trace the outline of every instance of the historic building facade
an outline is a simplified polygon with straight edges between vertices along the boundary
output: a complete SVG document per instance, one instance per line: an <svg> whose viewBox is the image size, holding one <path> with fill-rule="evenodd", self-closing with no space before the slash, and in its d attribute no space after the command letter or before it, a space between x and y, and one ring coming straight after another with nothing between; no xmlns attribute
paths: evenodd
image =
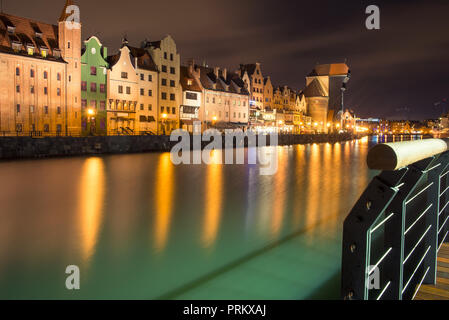
<svg viewBox="0 0 449 320"><path fill-rule="evenodd" d="M141 47L148 51L156 65L159 72L158 95L158 134L169 134L174 130L179 128L180 119L179 116L180 106L182 102L182 89L180 83L180 56L177 50L176 44L172 37L168 35L160 41L151 42L145 40Z"/></svg>
<svg viewBox="0 0 449 320"><path fill-rule="evenodd" d="M139 78L133 65L130 49L124 44L118 54L107 57L111 68L108 70L107 85L108 98L107 115L107 129L108 135L130 135L135 134L138 129L136 122L136 112L139 92L138 83Z"/></svg>
<svg viewBox="0 0 449 320"><path fill-rule="evenodd" d="M81 59L81 67L82 73L81 80L81 115L82 133L84 136L89 135L107 135L107 113L106 108L108 99L107 94L107 74L109 66L107 59L108 55L107 48L103 46L98 38L94 36L85 41L85 47Z"/></svg>
<svg viewBox="0 0 449 320"><path fill-rule="evenodd" d="M81 24L73 22L69 26L65 20L67 6L71 5L72 1L67 1L57 26L29 19L0 13L0 130L6 134L43 136L60 135L79 135L81 131L81 115L80 111L81 95L80 85L81 79Z"/></svg>
<svg viewBox="0 0 449 320"><path fill-rule="evenodd" d="M186 66L181 66L180 70L181 72L181 78L180 80L183 92L182 95L183 99L180 109L180 114L181 128L191 133L197 133L201 132L202 112L202 88L199 80L199 76L195 74L193 62ZM200 123L199 127L195 127L195 123Z"/></svg>
<svg viewBox="0 0 449 320"><path fill-rule="evenodd" d="M202 89L203 103L202 111L200 117L202 121L202 130L211 128L222 129L247 129L249 118L249 93L246 88L245 84L245 80L241 78L239 74L235 73L229 72L224 68L222 69L218 67L212 68L201 66L194 66L192 74L198 79Z"/></svg>
<svg viewBox="0 0 449 320"><path fill-rule="evenodd" d="M256 63L254 64L241 64L239 68L236 73L243 79L247 76L245 82L248 90L250 94L250 114L249 121L251 126L256 126L263 123L262 112L264 108L264 78L262 72L260 63Z"/></svg>

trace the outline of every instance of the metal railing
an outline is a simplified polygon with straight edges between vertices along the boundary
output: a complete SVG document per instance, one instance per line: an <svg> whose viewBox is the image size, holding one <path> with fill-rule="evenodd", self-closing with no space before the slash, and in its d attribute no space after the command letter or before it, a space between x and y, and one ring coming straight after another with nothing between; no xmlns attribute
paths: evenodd
<svg viewBox="0 0 449 320"><path fill-rule="evenodd" d="M449 228L449 139L427 139L425 140L378 144L369 151L367 161L370 169L383 170L370 183L345 220L343 231L342 266L342 298L347 299L374 300L409 300L414 298L422 284L435 284L437 271L437 255L443 243L448 240Z"/></svg>

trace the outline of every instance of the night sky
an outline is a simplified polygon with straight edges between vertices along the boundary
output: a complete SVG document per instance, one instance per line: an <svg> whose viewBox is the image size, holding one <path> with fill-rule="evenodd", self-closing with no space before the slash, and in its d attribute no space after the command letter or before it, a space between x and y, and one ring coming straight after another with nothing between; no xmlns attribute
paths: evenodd
<svg viewBox="0 0 449 320"><path fill-rule="evenodd" d="M446 103L434 104L449 98L449 1L407 0L370 1L336 0L331 1L311 0L228 0L224 1L214 0L132 0L122 1L100 0L78 0L83 26L83 38L96 34L113 53L120 45L122 37L126 34L130 44L138 46L143 39L157 40L170 33L177 43L183 64L192 57L199 63L205 60L209 66L217 65L235 70L240 63L261 62L264 75L270 75L275 85L287 85L295 89L303 89L306 77L316 63L347 62L351 69L352 75L346 97L346 105L354 110L359 117L385 117L395 119L420 119L437 117L449 107ZM65 0L4 0L4 12L52 23L58 19ZM365 27L365 8L371 4L379 5L381 13L381 30L368 31Z"/></svg>

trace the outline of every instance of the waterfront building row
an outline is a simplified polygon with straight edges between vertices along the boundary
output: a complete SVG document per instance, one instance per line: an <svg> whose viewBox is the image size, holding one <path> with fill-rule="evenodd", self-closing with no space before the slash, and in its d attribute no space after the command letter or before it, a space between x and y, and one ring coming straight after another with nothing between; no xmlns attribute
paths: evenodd
<svg viewBox="0 0 449 320"><path fill-rule="evenodd" d="M0 17L0 132L7 134L42 136L61 135L155 135L170 134L174 129L182 128L191 132L215 128L220 130L235 129L297 133L327 132L338 129L338 119L345 115L341 114L342 97L339 87L350 72L346 64L317 65L306 78L306 87L302 90L295 90L287 86L274 86L269 76L263 76L261 63L243 64L234 71L190 61L183 65L174 39L169 35L158 41L145 40L138 46L130 45L127 39L122 39L118 52L111 55L98 37L92 36L82 43L81 38L81 23L67 22L68 8L74 4L72 0L67 0L57 25L53 25L2 13Z"/></svg>

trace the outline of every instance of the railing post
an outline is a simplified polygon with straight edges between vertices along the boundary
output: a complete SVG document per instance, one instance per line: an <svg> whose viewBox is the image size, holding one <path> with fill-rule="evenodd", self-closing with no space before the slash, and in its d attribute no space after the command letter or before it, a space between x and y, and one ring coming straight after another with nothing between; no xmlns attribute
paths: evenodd
<svg viewBox="0 0 449 320"><path fill-rule="evenodd" d="M388 279L391 283L390 290L384 294L384 299L389 300L402 300L404 282L403 275L404 248L405 218L406 210L405 201L420 180L423 174L422 172L428 168L433 161L433 158L428 158L409 166L405 175L401 183L402 185L399 189L399 191L388 210L395 214L385 227L385 246L391 246L393 250L391 254L391 263L386 264L382 274L383 278Z"/></svg>
<svg viewBox="0 0 449 320"><path fill-rule="evenodd" d="M432 186L428 190L427 200L427 205L432 205L431 210L426 216L426 225L432 226L431 227L426 243L426 247L430 246L431 248L428 255L426 257L424 264L429 266L430 268L423 282L425 284L436 284L437 270L438 240L438 232L440 205L440 199L441 189L440 176L446 167L447 162L449 161L449 157L447 153L437 156L437 163L438 167L435 167L428 172L428 181L433 182Z"/></svg>

